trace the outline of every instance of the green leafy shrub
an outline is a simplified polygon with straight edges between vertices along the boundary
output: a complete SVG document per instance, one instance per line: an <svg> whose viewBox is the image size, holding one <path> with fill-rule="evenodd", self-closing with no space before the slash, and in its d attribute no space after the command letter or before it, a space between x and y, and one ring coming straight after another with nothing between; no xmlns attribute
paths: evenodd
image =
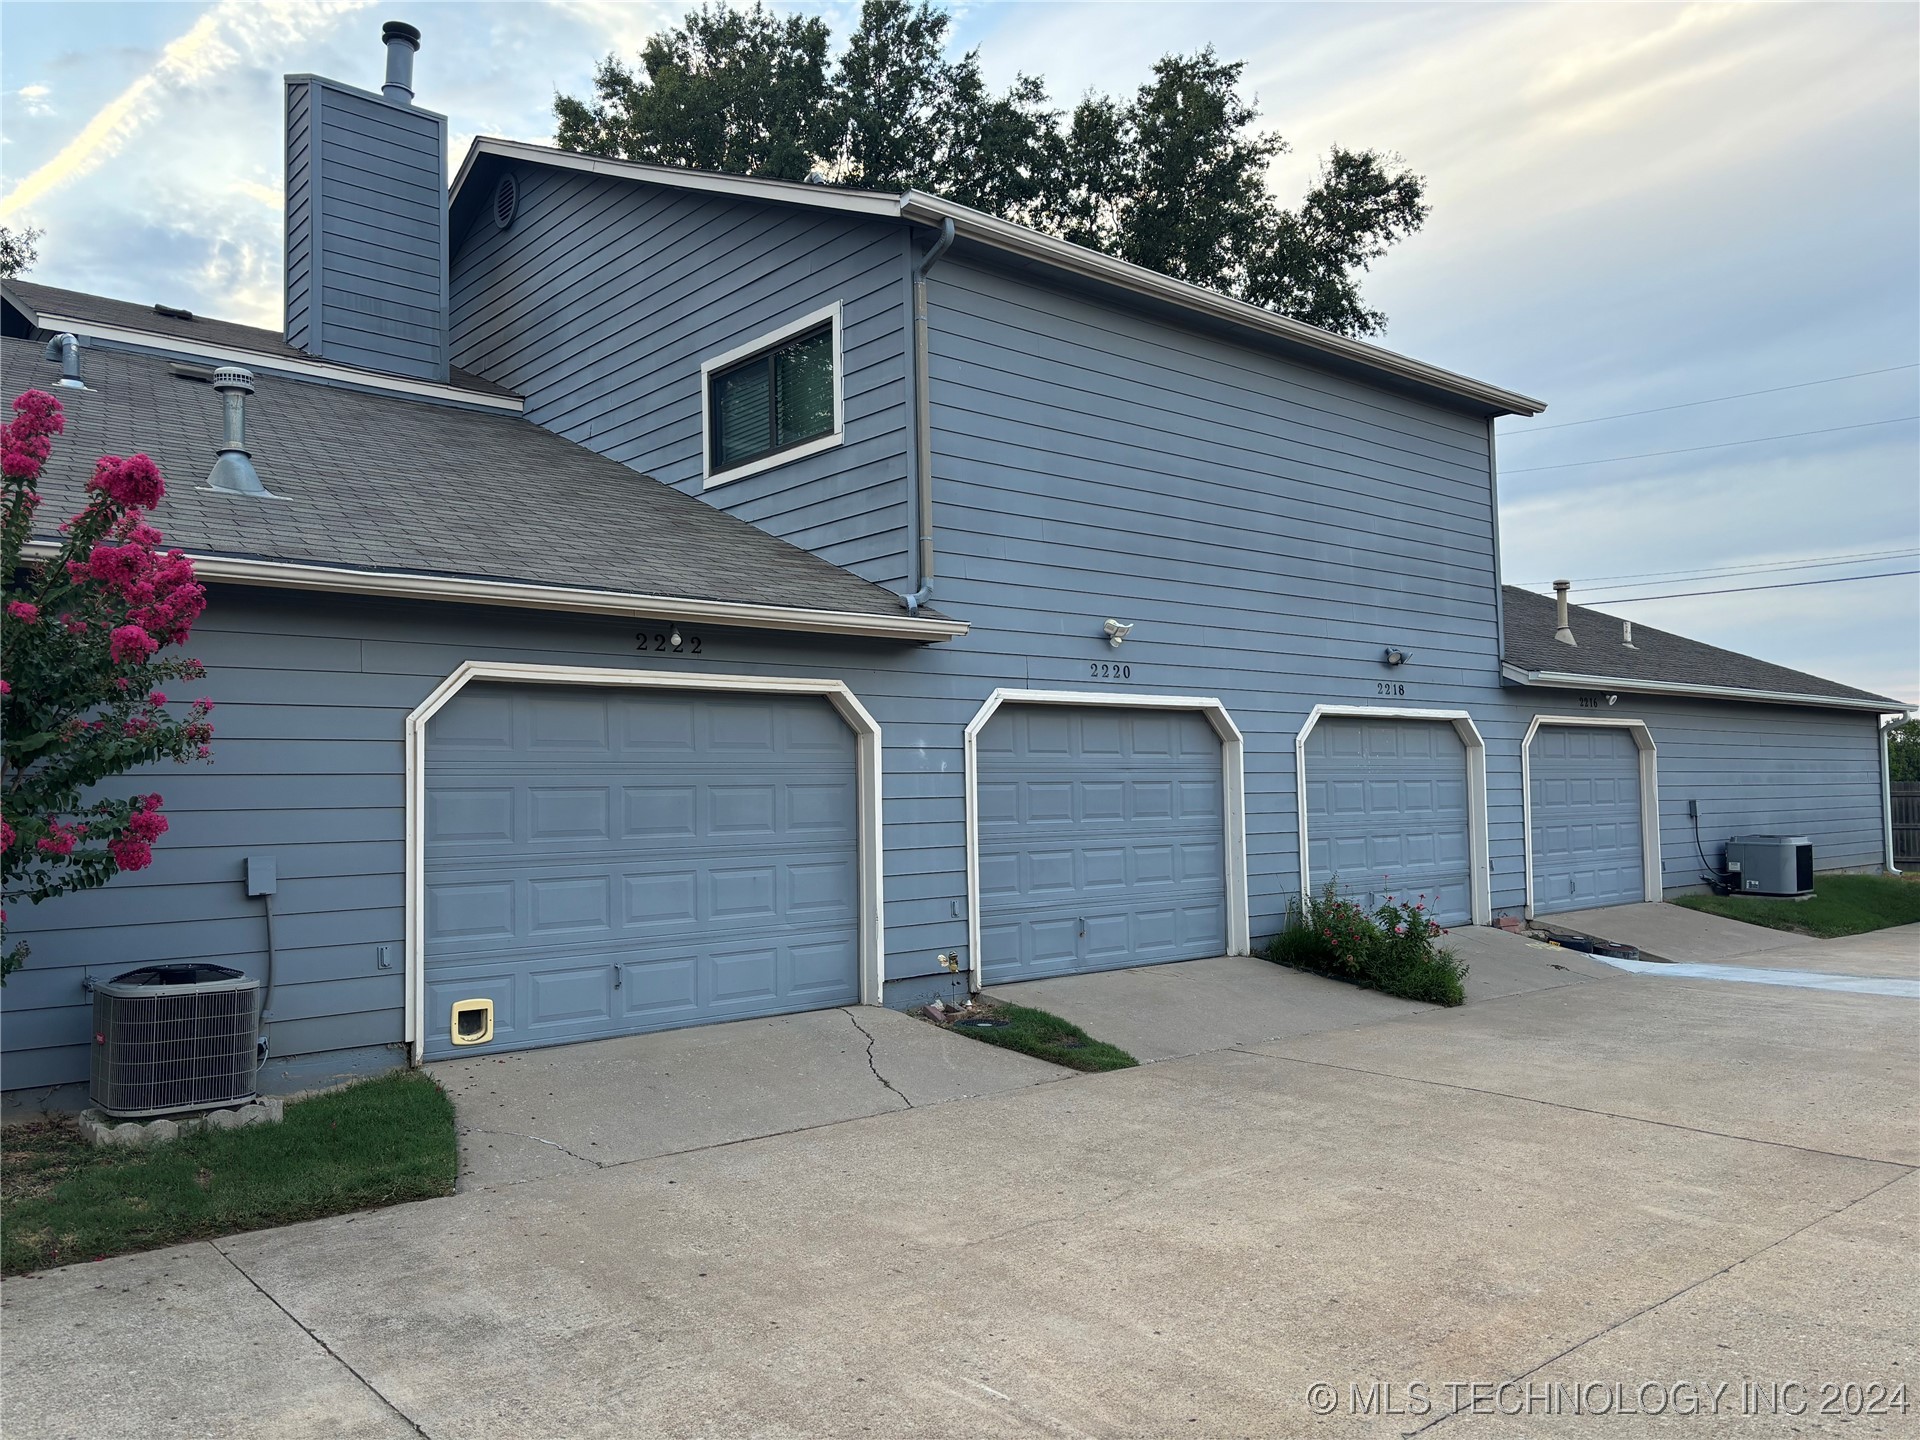
<svg viewBox="0 0 1920 1440"><path fill-rule="evenodd" d="M1464 1003L1463 980L1469 968L1434 942L1447 932L1432 919L1423 899L1408 901L1389 898L1373 913L1339 894L1332 881L1320 893L1290 902L1286 927L1268 943L1268 960L1409 999L1450 1007Z"/></svg>

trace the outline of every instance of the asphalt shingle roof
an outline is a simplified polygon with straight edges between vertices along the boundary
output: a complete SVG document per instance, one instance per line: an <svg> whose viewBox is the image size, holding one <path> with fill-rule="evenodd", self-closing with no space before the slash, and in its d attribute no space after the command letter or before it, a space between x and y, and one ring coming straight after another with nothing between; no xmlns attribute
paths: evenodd
<svg viewBox="0 0 1920 1440"><path fill-rule="evenodd" d="M155 307L22 281L7 281L7 289L35 312L133 330L182 342L189 349L193 344L250 351L311 362L318 358L288 343L280 332L197 315L187 318L160 314ZM513 394L499 385L457 367L450 367L449 383L454 387L493 397Z"/></svg>
<svg viewBox="0 0 1920 1440"><path fill-rule="evenodd" d="M802 608L896 619L907 613L900 597L754 526L515 416L257 373L248 406L248 441L257 471L275 499L236 497L205 489L220 435L220 398L208 384L177 377L164 357L90 347L84 351L85 392L58 390L41 342L6 339L3 344L5 402L31 387L60 397L68 423L42 479L46 533L80 506L98 455L145 452L159 464L169 489L154 518L169 544L191 553L593 589L645 596Z"/></svg>
<svg viewBox="0 0 1920 1440"><path fill-rule="evenodd" d="M1735 652L1633 622L1633 649L1622 644L1622 619L1588 607L1569 605L1569 624L1578 645L1569 647L1556 640L1556 599L1516 587L1504 586L1505 660L1525 670L1682 685L1699 685L1847 700L1877 701L1889 712L1906 709L1900 702Z"/></svg>

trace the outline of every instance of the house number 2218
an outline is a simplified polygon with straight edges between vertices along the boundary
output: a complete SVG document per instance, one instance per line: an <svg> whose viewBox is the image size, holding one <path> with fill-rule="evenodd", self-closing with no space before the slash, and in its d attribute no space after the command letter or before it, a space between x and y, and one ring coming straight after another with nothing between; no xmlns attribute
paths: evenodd
<svg viewBox="0 0 1920 1440"><path fill-rule="evenodd" d="M1402 682L1383 682L1377 682L1377 694L1381 696L1404 697L1406 693L1406 685Z"/></svg>

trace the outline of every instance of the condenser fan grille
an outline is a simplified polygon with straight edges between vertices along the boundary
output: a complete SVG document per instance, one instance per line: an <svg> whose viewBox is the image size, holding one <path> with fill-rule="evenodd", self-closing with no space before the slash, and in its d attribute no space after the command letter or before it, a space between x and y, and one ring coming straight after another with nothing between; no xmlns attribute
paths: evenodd
<svg viewBox="0 0 1920 1440"><path fill-rule="evenodd" d="M256 1091L258 982L237 971L210 965L159 966L127 973L94 988L91 1099L107 1114L129 1117L230 1104L250 1099Z"/></svg>

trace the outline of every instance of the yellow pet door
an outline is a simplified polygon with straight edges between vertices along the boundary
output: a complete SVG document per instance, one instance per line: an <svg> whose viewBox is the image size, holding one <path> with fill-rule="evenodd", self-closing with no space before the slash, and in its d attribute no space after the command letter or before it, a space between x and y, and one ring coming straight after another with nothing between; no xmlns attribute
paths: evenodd
<svg viewBox="0 0 1920 1440"><path fill-rule="evenodd" d="M456 1046L468 1046L488 1043L494 1036L494 1001L488 997L456 1001L451 1010L451 1043Z"/></svg>

